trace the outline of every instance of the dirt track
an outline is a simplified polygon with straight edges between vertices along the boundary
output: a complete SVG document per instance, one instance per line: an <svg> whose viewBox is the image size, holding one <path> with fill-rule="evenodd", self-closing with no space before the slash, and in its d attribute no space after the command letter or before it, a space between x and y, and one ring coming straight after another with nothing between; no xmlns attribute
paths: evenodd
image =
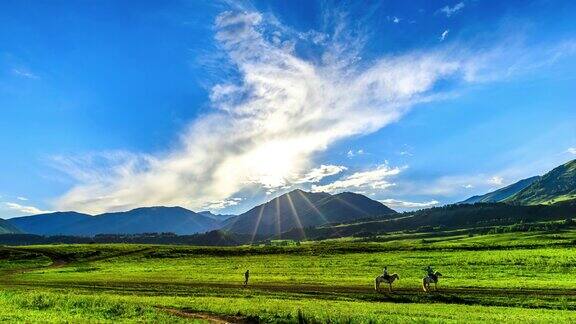
<svg viewBox="0 0 576 324"><path fill-rule="evenodd" d="M231 323L240 324L259 323L256 321L252 321L243 317L235 316L221 316L203 312L197 312L189 310L183 309L179 309L160 307L158 309L176 316L186 318L193 319L197 319L204 320L210 323L217 324L226 324Z"/></svg>

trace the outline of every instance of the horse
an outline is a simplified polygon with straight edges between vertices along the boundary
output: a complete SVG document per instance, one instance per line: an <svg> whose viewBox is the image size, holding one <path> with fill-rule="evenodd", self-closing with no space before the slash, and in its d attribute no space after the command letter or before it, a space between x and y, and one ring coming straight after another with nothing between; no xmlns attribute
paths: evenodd
<svg viewBox="0 0 576 324"><path fill-rule="evenodd" d="M424 292L428 292L430 289L430 283L434 283L435 285L435 290L437 290L437 288L438 278L442 276L443 275L439 272L435 272L433 275L429 275L425 276L422 280L422 287L424 291Z"/></svg>
<svg viewBox="0 0 576 324"><path fill-rule="evenodd" d="M380 291L380 284L383 282L385 282L389 284L389 291L392 291L392 283L397 279L399 279L399 275L395 273L390 275L387 278L382 275L380 275L376 277L374 282L375 286L374 286L376 291Z"/></svg>

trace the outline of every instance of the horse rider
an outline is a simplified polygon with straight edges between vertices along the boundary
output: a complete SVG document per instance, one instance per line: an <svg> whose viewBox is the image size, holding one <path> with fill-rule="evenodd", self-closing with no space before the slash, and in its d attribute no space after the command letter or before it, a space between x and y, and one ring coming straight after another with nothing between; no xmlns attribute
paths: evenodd
<svg viewBox="0 0 576 324"><path fill-rule="evenodd" d="M433 269L430 265L426 268L427 276L428 276L432 279L437 280L437 278Z"/></svg>
<svg viewBox="0 0 576 324"><path fill-rule="evenodd" d="M385 266L383 270L383 274L382 275L384 279L388 280L390 277L390 276L388 272L387 266Z"/></svg>
<svg viewBox="0 0 576 324"><path fill-rule="evenodd" d="M245 270L247 271L244 274L245 279L244 282L244 286L247 286L249 278L250 275L249 270Z"/></svg>

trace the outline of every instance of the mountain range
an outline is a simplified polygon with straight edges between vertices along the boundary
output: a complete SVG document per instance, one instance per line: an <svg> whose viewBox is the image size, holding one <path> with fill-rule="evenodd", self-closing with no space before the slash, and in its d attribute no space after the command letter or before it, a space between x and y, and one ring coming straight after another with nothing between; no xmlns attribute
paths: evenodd
<svg viewBox="0 0 576 324"><path fill-rule="evenodd" d="M471 197L459 203L470 204L480 202L488 203L501 202L522 205L551 204L557 202L576 199L576 159L559 166L541 176L535 176L521 180L515 183L500 189L481 195Z"/></svg>
<svg viewBox="0 0 576 324"><path fill-rule="evenodd" d="M130 234L160 232L170 232L181 235L200 233L220 228L240 234L263 235L279 234L294 228L301 228L337 222L348 222L358 219L374 217L389 217L396 212L380 203L362 195L347 192L334 195L326 193L316 193L294 190L271 200L240 215L218 215L205 211L197 213L180 207L149 207L139 208L124 212L107 213L94 216L75 212L59 212L13 218L6 221L7 226L6 233L19 231L32 234L47 235L93 236L99 234Z"/></svg>
<svg viewBox="0 0 576 324"><path fill-rule="evenodd" d="M98 234L129 234L159 232L170 232L182 235L210 231L219 227L219 221L181 207L150 207L146 208L139 208L124 212L107 213L95 216L74 212L59 212L8 219L8 223L27 233L45 235L65 235L92 236Z"/></svg>
<svg viewBox="0 0 576 324"><path fill-rule="evenodd" d="M482 203L502 202L529 186L534 182L540 179L540 175L524 179L500 189L487 193L483 195L479 195L473 196L461 202L465 204Z"/></svg>
<svg viewBox="0 0 576 324"><path fill-rule="evenodd" d="M284 237L283 233L301 233L311 228L322 226L335 228L334 224L343 223L350 225L391 220L387 228L397 228L401 224L405 226L427 226L433 224L445 225L450 224L466 224L468 215L476 214L483 223L494 215L506 215L507 211L517 213L516 219L523 219L523 213L527 213L526 217L540 220L549 218L547 210L511 208L515 206L564 203L563 207L557 207L564 212L576 205L576 160L572 160L541 176L536 176L521 180L513 184L483 195L471 197L459 204L492 203L499 203L493 207L434 209L421 210L407 218L405 214L399 214L381 203L360 194L346 192L332 195L324 192L308 192L297 189L274 198L239 215L219 215L206 211L197 213L181 207L145 207L123 212L106 213L94 216L76 212L58 212L0 220L0 234L13 233L24 233L42 235L92 236L102 234L172 233L180 235L187 235L220 229L243 235L266 237ZM458 223L454 223L451 219L459 219Z"/></svg>

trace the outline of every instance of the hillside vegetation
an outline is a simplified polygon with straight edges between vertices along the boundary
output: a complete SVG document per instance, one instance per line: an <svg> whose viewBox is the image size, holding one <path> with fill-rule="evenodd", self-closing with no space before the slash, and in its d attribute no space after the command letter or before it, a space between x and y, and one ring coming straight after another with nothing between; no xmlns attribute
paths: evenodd
<svg viewBox="0 0 576 324"><path fill-rule="evenodd" d="M486 194L482 195L473 196L461 202L466 204L481 203L489 203L502 202L521 191L536 181L541 177L539 176L535 176L525 179L521 180L505 187Z"/></svg>
<svg viewBox="0 0 576 324"><path fill-rule="evenodd" d="M576 160L572 160L560 166L545 174L532 184L505 201L516 204L532 205L537 204L550 204L562 201L576 199Z"/></svg>
<svg viewBox="0 0 576 324"><path fill-rule="evenodd" d="M309 239L319 239L354 236L367 236L397 231L424 230L436 228L447 229L470 229L482 227L510 225L514 224L558 220L562 220L574 217L576 213L576 201L568 201L551 205L541 205L531 206L511 205L503 203L496 203L458 204L432 208L413 212L400 214L395 219L373 220L307 228L303 231L293 230L283 233L280 238L301 239L305 237Z"/></svg>

